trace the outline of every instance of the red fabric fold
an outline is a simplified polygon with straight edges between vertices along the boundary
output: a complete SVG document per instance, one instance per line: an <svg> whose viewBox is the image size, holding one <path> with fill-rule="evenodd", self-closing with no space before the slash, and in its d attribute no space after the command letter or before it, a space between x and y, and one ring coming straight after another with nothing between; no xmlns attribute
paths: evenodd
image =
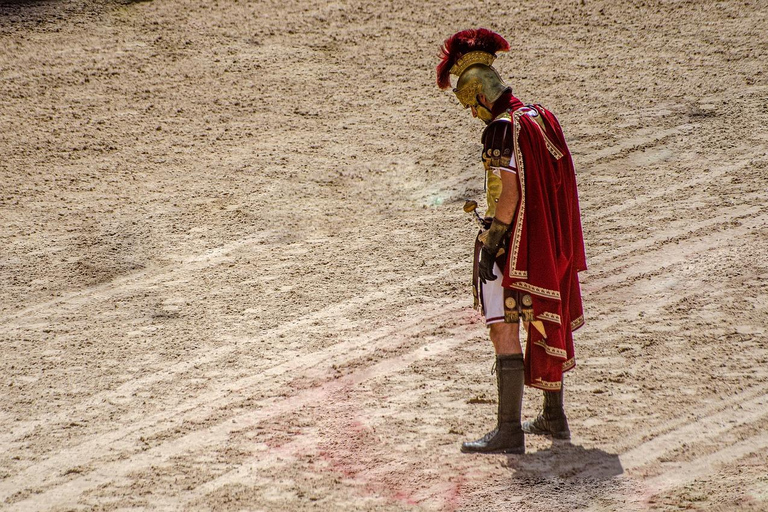
<svg viewBox="0 0 768 512"><path fill-rule="evenodd" d="M583 312L578 273L587 269L582 232L574 166L560 126L554 115L539 105L534 105L544 125L543 131L528 108L516 109L513 114L515 129L515 147L521 196L513 226L502 286L521 290L532 294L535 319L542 322L546 336L532 325L528 329L526 356L526 385L553 391L559 390L563 372L572 368L575 364L572 331L583 325Z"/></svg>

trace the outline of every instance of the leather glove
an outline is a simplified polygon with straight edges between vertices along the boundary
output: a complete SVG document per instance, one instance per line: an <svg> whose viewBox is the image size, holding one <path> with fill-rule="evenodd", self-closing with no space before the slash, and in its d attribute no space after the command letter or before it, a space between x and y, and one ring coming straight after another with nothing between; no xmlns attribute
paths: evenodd
<svg viewBox="0 0 768 512"><path fill-rule="evenodd" d="M484 246L481 250L481 254L478 269L478 276L481 282L484 284L488 281L495 281L497 278L493 271L493 267L495 262L495 254L490 251L489 249Z"/></svg>
<svg viewBox="0 0 768 512"><path fill-rule="evenodd" d="M500 247L501 241L511 225L494 218L492 223L484 238L478 270L478 274L480 279L483 284L487 281L493 281L497 278L493 271L493 266Z"/></svg>

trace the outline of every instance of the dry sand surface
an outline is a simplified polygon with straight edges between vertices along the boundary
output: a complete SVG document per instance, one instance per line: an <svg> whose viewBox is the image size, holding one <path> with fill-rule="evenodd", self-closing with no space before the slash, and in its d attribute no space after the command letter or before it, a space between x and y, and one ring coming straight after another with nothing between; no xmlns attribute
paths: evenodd
<svg viewBox="0 0 768 512"><path fill-rule="evenodd" d="M241 0L123 2L103 0L1 0L0 16L0 510L447 510L492 511L768 510L768 134L768 6L763 0L498 2ZM524 456L469 456L459 453L459 443L493 427L496 396L491 347L479 315L471 309L469 257L476 228L461 208L464 197L483 199L478 123L433 82L438 46L450 33L483 25L507 35L515 51L496 62L522 101L543 103L560 117L576 163L590 270L582 275L587 323L576 335L578 366L565 380L572 444L531 437ZM523 415L535 416L542 393L527 389Z"/></svg>

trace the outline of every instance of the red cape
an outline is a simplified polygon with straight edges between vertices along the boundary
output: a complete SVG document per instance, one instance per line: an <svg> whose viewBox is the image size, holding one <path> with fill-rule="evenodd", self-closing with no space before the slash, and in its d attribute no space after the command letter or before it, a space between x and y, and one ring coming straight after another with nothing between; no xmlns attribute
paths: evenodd
<svg viewBox="0 0 768 512"><path fill-rule="evenodd" d="M586 269L586 265L574 166L560 126L554 115L539 105L534 105L544 129L537 122L528 107L518 108L512 113L515 139L514 145L520 190L520 202L513 222L507 259L502 286L531 293L535 318L543 323L546 337L533 326L529 326L526 353L526 385L557 392L560 388L563 372L575 367L572 332L584 323L578 272Z"/></svg>

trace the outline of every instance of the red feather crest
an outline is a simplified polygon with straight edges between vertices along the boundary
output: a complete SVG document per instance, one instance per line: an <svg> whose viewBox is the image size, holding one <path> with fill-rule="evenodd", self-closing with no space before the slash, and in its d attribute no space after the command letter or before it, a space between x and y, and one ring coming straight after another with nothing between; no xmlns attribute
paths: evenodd
<svg viewBox="0 0 768 512"><path fill-rule="evenodd" d="M450 70L459 59L467 53L474 51L482 51L495 56L497 52L510 50L509 43L500 35L488 29L480 28L461 31L446 39L441 49L440 55L441 61L437 67L437 84L442 89L450 88Z"/></svg>

